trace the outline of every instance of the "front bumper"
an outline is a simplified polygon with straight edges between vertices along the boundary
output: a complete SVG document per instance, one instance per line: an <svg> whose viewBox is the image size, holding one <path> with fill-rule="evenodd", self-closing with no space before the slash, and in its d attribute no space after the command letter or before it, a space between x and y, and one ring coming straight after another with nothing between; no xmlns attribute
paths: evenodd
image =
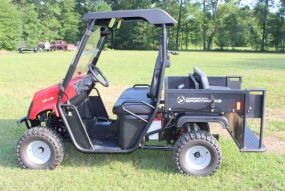
<svg viewBox="0 0 285 191"><path fill-rule="evenodd" d="M26 127L29 129L31 128L28 122L27 116L25 116L23 117L16 121L16 122L19 127L21 123L25 122Z"/></svg>

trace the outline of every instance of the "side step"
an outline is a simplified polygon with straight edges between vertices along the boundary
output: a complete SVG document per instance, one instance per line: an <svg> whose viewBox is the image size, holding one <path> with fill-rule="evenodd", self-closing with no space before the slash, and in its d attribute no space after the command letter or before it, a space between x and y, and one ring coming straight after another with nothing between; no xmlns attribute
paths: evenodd
<svg viewBox="0 0 285 191"><path fill-rule="evenodd" d="M159 150L172 151L173 149L173 147L166 146L162 146L148 145L144 145L139 147L142 149L149 150Z"/></svg>

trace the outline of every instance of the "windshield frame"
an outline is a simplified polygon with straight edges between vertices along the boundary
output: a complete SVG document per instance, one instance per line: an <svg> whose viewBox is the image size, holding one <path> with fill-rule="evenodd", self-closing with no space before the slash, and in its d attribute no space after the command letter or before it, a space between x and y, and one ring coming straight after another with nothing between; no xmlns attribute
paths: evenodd
<svg viewBox="0 0 285 191"><path fill-rule="evenodd" d="M60 83L61 96L59 97L62 97L68 86L70 81L74 75L75 71L76 71L77 65L81 57L89 38L94 31L95 25L95 20L93 20L88 23L87 28L85 32L79 45L79 47L72 62L62 83L61 85ZM110 34L108 27L101 27L100 34L100 38L97 44L96 49L97 50L91 63L89 64L96 65L97 63L99 58L107 38L108 34Z"/></svg>
<svg viewBox="0 0 285 191"><path fill-rule="evenodd" d="M87 41L79 60L76 66L76 69L73 75L73 77L87 73L88 73L88 67L90 64L95 66L97 63L99 59L101 53L104 47L106 40L107 36L105 31L108 30L106 31L110 30L105 28L107 27L104 27L94 26L93 32L92 33Z"/></svg>

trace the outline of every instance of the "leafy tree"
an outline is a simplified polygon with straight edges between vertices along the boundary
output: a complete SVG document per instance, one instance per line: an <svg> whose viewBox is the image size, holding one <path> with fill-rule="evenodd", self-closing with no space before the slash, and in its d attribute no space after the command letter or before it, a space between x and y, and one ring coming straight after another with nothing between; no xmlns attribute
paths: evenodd
<svg viewBox="0 0 285 191"><path fill-rule="evenodd" d="M245 13L242 9L240 9L236 3L231 2L220 5L218 8L217 15L218 29L217 36L215 42L221 49L228 46L232 47L233 49L238 46L246 46L249 37L248 24Z"/></svg>
<svg viewBox="0 0 285 191"><path fill-rule="evenodd" d="M22 30L21 29L21 15L14 5L13 5L6 0L0 0L0 49L4 49L11 50L16 48L17 41L18 41L21 35Z"/></svg>
<svg viewBox="0 0 285 191"><path fill-rule="evenodd" d="M217 46L222 49L226 47L239 47L249 46L257 50L262 50L273 47L277 50L285 50L285 0L280 0L278 12L272 13L270 8L274 5L273 0L258 0L254 7L241 7L241 0L202 0L198 1L182 0L12 0L13 4L17 5L18 11L10 4L3 0L0 0L4 2L0 14L1 26L0 30L1 48L11 48L15 46L16 42L19 37L29 45L35 45L38 41L60 39L66 40L70 42L75 42L79 40L86 27L86 22L79 19L89 11L103 11L132 9L153 8L162 8L171 14L179 23L168 30L169 38L169 49L188 49L191 44L197 47L203 47L204 50L210 50L212 47ZM159 37L161 32L158 28L148 24L142 23L124 23L120 29L113 32L108 44L110 43L112 48L121 49L131 48L134 49L158 49ZM9 22L4 22L12 18L10 13L5 10L8 5L7 11L21 12L23 13ZM10 27L1 27L5 24ZM9 29L13 31L12 33L8 33ZM12 30L13 27L18 29Z"/></svg>
<svg viewBox="0 0 285 191"><path fill-rule="evenodd" d="M269 9L273 4L273 1L265 0L259 0L256 5L255 8L255 12L257 20L258 18L259 24L262 30L261 47L261 51L264 51L266 47L267 35L267 28Z"/></svg>
<svg viewBox="0 0 285 191"><path fill-rule="evenodd" d="M102 0L76 0L75 3L75 11L77 14L78 12L80 16L84 16L83 15L89 12L106 11L111 11L112 9L107 2L106 2ZM82 35L86 28L86 22L81 20L79 20L79 31Z"/></svg>
<svg viewBox="0 0 285 191"><path fill-rule="evenodd" d="M59 36L63 37L66 41L75 43L79 38L78 36L79 32L78 24L79 24L80 15L74 11L75 5L75 1L73 0L66 0L61 2L61 13L62 13L59 18L60 20L61 26L59 30Z"/></svg>
<svg viewBox="0 0 285 191"><path fill-rule="evenodd" d="M282 43L284 40L284 22L283 18L280 17L279 14L274 14L270 13L268 16L267 32L268 36L268 42L270 46L275 48L276 52L277 51L279 50L279 47L282 47Z"/></svg>
<svg viewBox="0 0 285 191"><path fill-rule="evenodd" d="M43 40L41 35L42 35L41 27L41 23L39 19L38 18L38 14L35 10L35 6L32 4L31 4L24 7L22 9L23 14L22 19L23 19L22 26L23 29L22 38L27 45L30 46L34 46L41 40Z"/></svg>

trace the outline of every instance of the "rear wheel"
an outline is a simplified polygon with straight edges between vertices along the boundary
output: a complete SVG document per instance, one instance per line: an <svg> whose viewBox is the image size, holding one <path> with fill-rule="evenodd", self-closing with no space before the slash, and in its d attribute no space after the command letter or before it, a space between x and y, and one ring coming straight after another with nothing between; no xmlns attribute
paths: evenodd
<svg viewBox="0 0 285 191"><path fill-rule="evenodd" d="M210 128L209 123L201 122L202 123L197 123L198 127L199 125L200 130L208 132L210 132Z"/></svg>
<svg viewBox="0 0 285 191"><path fill-rule="evenodd" d="M61 138L56 131L48 128L39 127L35 127L28 130L19 140L17 144L17 154L18 160L20 164L23 168L34 169L53 169L61 163L63 159L64 155L64 146Z"/></svg>
<svg viewBox="0 0 285 191"><path fill-rule="evenodd" d="M178 169L182 173L187 175L200 176L205 176L214 174L220 166L222 159L221 151L217 141L212 135L207 132L203 131L197 131L193 132L187 132L182 135L178 140L175 145L174 150L174 159Z"/></svg>

